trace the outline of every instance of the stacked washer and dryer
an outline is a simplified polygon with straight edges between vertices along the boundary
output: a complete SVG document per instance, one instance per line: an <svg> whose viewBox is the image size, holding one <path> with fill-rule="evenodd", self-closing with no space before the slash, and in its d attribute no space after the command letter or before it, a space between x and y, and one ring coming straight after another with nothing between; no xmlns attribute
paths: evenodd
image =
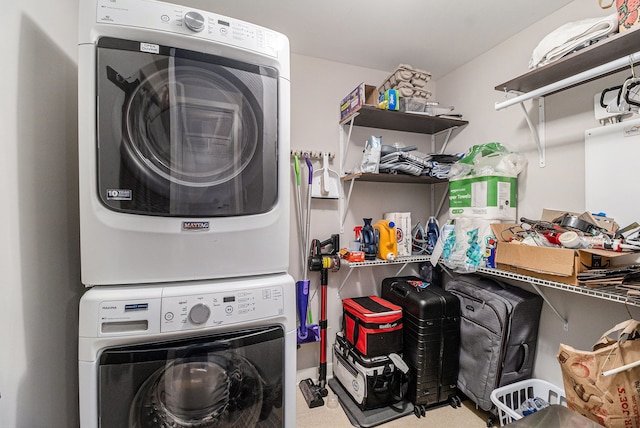
<svg viewBox="0 0 640 428"><path fill-rule="evenodd" d="M81 261L82 281L88 289L80 301L79 340L80 428L165 427L279 427L295 425L295 296L293 279L287 274L289 255L289 139L290 117L289 46L287 38L279 33L225 16L152 0L81 0L79 14L79 146Z"/></svg>

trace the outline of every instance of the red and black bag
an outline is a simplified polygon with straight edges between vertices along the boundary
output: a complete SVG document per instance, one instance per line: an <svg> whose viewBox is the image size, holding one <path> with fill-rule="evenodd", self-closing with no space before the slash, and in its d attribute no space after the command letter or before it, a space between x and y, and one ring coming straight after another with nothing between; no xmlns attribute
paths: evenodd
<svg viewBox="0 0 640 428"><path fill-rule="evenodd" d="M402 340L403 336L402 327L402 308L376 296L369 296L356 298L343 299L343 330L346 338L363 356L372 357L402 352Z"/></svg>

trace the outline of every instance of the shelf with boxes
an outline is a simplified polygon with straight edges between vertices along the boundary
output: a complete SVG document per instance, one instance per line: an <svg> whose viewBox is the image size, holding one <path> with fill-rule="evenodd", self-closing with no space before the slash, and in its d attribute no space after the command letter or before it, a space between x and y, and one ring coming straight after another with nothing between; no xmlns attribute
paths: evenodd
<svg viewBox="0 0 640 428"><path fill-rule="evenodd" d="M629 261L628 256L634 256L632 251L614 251L597 248L571 248L539 245L527 245L517 238L523 229L521 224L511 223L491 223L491 233L496 241L495 257L493 261L494 268L487 268L482 264L476 267L464 266L464 272L470 271L530 284L542 297L555 314L563 321L566 329L568 329L567 321L547 298L541 288L552 288L640 307L640 296L633 295L636 292L618 286L622 281L619 270L609 268L626 265ZM595 216L585 212L579 216L575 213L543 209L540 222L551 224L564 216L571 220L571 224L577 225L577 219L584 218L593 219L589 222L601 228L613 231L615 223L611 219L601 216ZM443 260L442 266L448 272L458 269L458 265ZM610 270L609 274L605 276L603 272Z"/></svg>
<svg viewBox="0 0 640 428"><path fill-rule="evenodd" d="M385 110L366 104L362 104L357 106L344 118L339 122L340 130L340 174L343 185L348 184L348 190L342 193L340 208L340 231L344 232L344 224L355 182L359 181L397 183L417 183L433 185L440 183L445 183L449 180L423 176L416 176L401 174L380 174L366 173L344 174L344 162L349 149L353 127L355 126L423 134L431 136L431 151L435 153L435 136L446 133L445 139L441 150L443 154L453 131L467 125L468 121L456 119L438 117L415 113ZM438 212L444 203L444 199L440 202Z"/></svg>
<svg viewBox="0 0 640 428"><path fill-rule="evenodd" d="M443 179L425 176L416 176L405 174L359 173L345 174L344 162L349 149L353 127L364 127L394 131L415 133L431 136L430 143L430 153L436 153L436 137L445 134L440 153L444 153L452 132L467 125L468 121L455 118L433 116L423 112L406 112L381 109L374 105L377 101L377 88L363 83L341 102L341 118L339 122L340 136L340 174L343 187L348 185L348 190L341 193L340 216L340 231L344 233L344 224L355 182L379 182L401 184L423 184L432 186L442 183L448 183L448 179ZM399 257L394 260L385 260L379 259L361 262L352 262L342 261L343 265L349 268L338 290L338 298L340 292L355 268L397 265L401 266L396 273L397 277L409 264L430 261L431 255L415 255L417 256ZM443 198L436 212L440 211L448 192L444 192ZM431 191L432 199L434 187ZM431 206L435 205L433 199Z"/></svg>

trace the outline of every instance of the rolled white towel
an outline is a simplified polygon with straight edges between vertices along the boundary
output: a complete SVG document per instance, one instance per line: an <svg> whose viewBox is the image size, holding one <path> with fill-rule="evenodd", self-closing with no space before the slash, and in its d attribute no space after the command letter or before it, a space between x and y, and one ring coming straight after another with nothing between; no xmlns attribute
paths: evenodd
<svg viewBox="0 0 640 428"><path fill-rule="evenodd" d="M529 62L529 68L532 69L551 63L590 41L598 39L618 31L618 15L615 13L605 17L586 19L565 24L553 31L543 38L533 51L532 56Z"/></svg>

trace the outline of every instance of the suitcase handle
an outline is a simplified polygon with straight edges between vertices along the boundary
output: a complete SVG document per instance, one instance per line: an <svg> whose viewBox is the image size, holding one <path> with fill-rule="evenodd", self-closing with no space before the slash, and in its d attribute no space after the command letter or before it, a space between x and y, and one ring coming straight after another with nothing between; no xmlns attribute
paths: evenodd
<svg viewBox="0 0 640 428"><path fill-rule="evenodd" d="M405 298L408 296L409 292L406 290L400 289L398 286L398 282L393 282L391 285L390 289L396 294L404 298Z"/></svg>
<svg viewBox="0 0 640 428"><path fill-rule="evenodd" d="M527 363L529 359L529 345L526 343L521 343L522 348L523 346L524 354L521 366L518 368L517 372L520 373L527 365Z"/></svg>

